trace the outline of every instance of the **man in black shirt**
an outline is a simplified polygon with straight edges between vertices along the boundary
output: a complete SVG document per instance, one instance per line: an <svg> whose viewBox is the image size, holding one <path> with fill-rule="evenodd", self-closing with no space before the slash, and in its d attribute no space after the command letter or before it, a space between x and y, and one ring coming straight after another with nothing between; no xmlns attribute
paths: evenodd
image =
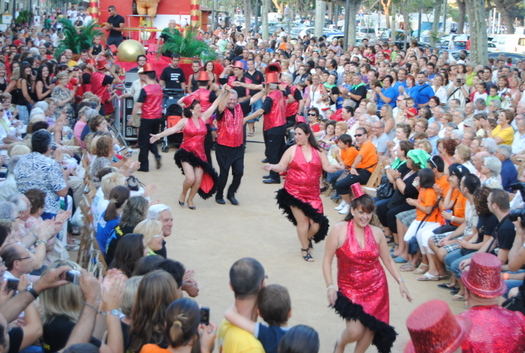
<svg viewBox="0 0 525 353"><path fill-rule="evenodd" d="M349 99L352 104L349 105L353 108L358 107L362 99L366 98L367 91L366 86L362 80L361 74L353 74L353 84L350 90L351 91L343 90L343 98Z"/></svg>
<svg viewBox="0 0 525 353"><path fill-rule="evenodd" d="M186 82L184 73L182 69L178 67L180 59L180 55L176 54L172 54L172 58L170 66L166 67L163 71L160 77L160 85L166 88L176 89L180 89L185 90L186 86L185 82Z"/></svg>
<svg viewBox="0 0 525 353"><path fill-rule="evenodd" d="M108 10L110 15L108 18L106 28L109 32L107 40L107 46L114 44L118 47L123 40L122 33L125 21L123 17L117 13L115 6L109 6Z"/></svg>
<svg viewBox="0 0 525 353"><path fill-rule="evenodd" d="M258 85L262 84L264 80L263 74L259 71L255 69L254 59L248 59L247 62L248 70L244 73L244 77L248 78L253 84ZM255 122L260 119L255 119L247 122L248 127L248 137L253 137L255 129L254 128ZM252 113L262 107L262 100L257 100L252 106ZM253 96L261 90L250 90L250 96Z"/></svg>

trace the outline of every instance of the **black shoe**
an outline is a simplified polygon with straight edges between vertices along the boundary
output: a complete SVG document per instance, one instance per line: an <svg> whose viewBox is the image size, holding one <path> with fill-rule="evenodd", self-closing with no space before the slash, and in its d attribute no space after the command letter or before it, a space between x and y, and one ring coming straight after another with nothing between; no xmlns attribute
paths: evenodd
<svg viewBox="0 0 525 353"><path fill-rule="evenodd" d="M267 178L269 179L263 180L263 183L268 184L280 184L280 180L275 179L271 178Z"/></svg>
<svg viewBox="0 0 525 353"><path fill-rule="evenodd" d="M270 179L271 177L271 175L265 175L261 178L266 179Z"/></svg>
<svg viewBox="0 0 525 353"><path fill-rule="evenodd" d="M261 160L261 163L268 163L269 162L268 158L264 158L266 159Z"/></svg>
<svg viewBox="0 0 525 353"><path fill-rule="evenodd" d="M149 170L145 169L139 169L136 171L143 172L149 172Z"/></svg>
<svg viewBox="0 0 525 353"><path fill-rule="evenodd" d="M239 205L239 203L234 196L230 196L226 198L231 202L232 205Z"/></svg>
<svg viewBox="0 0 525 353"><path fill-rule="evenodd" d="M161 157L160 156L156 158L156 168L159 169L162 167Z"/></svg>
<svg viewBox="0 0 525 353"><path fill-rule="evenodd" d="M224 199L222 198L216 198L216 203L223 205L227 204L226 203Z"/></svg>
<svg viewBox="0 0 525 353"><path fill-rule="evenodd" d="M452 295L456 295L455 294L459 293L459 289L455 290L453 290L449 293Z"/></svg>

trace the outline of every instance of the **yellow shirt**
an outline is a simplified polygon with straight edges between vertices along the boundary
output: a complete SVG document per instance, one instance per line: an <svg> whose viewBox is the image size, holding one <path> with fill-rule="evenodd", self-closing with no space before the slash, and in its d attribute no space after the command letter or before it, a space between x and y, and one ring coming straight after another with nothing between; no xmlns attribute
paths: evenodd
<svg viewBox="0 0 525 353"><path fill-rule="evenodd" d="M500 137L503 141L504 142L500 144L512 145L514 138L514 130L511 125L509 127L502 130L501 125L497 125L492 131L492 134L493 138Z"/></svg>
<svg viewBox="0 0 525 353"><path fill-rule="evenodd" d="M73 60L70 60L67 64L68 68L69 67L77 66L78 64L78 62Z"/></svg>
<svg viewBox="0 0 525 353"><path fill-rule="evenodd" d="M219 353L265 353L264 349L260 341L252 334L238 327L223 319L219 328L218 335L219 349Z"/></svg>

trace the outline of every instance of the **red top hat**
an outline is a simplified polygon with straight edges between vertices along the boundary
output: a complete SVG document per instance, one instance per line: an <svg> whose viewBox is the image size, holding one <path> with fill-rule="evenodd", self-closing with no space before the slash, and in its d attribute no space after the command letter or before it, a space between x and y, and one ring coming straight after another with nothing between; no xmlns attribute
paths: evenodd
<svg viewBox="0 0 525 353"><path fill-rule="evenodd" d="M478 296L484 298L495 298L503 294L506 289L506 285L504 281L501 277L501 261L494 255L487 253L477 253L472 256L469 270L462 272L461 279L469 291Z"/></svg>
<svg viewBox="0 0 525 353"><path fill-rule="evenodd" d="M243 70L245 70L245 66L244 63L238 60L238 61L235 62L233 66L235 68L239 68Z"/></svg>
<svg viewBox="0 0 525 353"><path fill-rule="evenodd" d="M280 83L279 77L279 73L275 72L270 72L266 73L266 79L265 83Z"/></svg>
<svg viewBox="0 0 525 353"><path fill-rule="evenodd" d="M146 63L143 67L138 70L138 73L155 72L156 70L154 64L150 63Z"/></svg>
<svg viewBox="0 0 525 353"><path fill-rule="evenodd" d="M365 194L360 184L359 183L355 183L351 185L351 190L353 194L353 199L355 199L364 195Z"/></svg>
<svg viewBox="0 0 525 353"><path fill-rule="evenodd" d="M94 58L90 58L86 63L86 64L90 64L94 66L96 65L96 62Z"/></svg>
<svg viewBox="0 0 525 353"><path fill-rule="evenodd" d="M205 71L200 71L198 76L197 81L209 81L209 76L207 72Z"/></svg>
<svg viewBox="0 0 525 353"><path fill-rule="evenodd" d="M269 73L270 72L274 72L281 73L282 70L280 64L277 62L276 62L268 65L265 70L265 74Z"/></svg>
<svg viewBox="0 0 525 353"><path fill-rule="evenodd" d="M98 70L104 69L105 65L107 65L108 62L107 61L105 58L101 58L97 61L96 66Z"/></svg>
<svg viewBox="0 0 525 353"><path fill-rule="evenodd" d="M189 96L186 96L182 99L182 103L187 107L191 106L195 99L192 95L187 95Z"/></svg>
<svg viewBox="0 0 525 353"><path fill-rule="evenodd" d="M458 317L453 315L447 303L441 300L432 300L421 305L413 311L407 320L406 324L412 340L407 344L404 353L452 353L457 349L468 336L472 327L472 322L467 318Z"/></svg>

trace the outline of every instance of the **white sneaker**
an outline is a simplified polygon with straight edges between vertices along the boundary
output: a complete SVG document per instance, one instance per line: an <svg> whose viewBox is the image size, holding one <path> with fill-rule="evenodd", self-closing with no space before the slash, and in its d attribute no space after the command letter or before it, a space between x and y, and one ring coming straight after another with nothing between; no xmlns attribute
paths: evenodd
<svg viewBox="0 0 525 353"><path fill-rule="evenodd" d="M350 207L348 204L344 206L339 212L339 214L345 215L349 213L348 212L350 211Z"/></svg>
<svg viewBox="0 0 525 353"><path fill-rule="evenodd" d="M347 204L346 201L342 200L340 204L334 208L335 210L339 211L344 208Z"/></svg>

